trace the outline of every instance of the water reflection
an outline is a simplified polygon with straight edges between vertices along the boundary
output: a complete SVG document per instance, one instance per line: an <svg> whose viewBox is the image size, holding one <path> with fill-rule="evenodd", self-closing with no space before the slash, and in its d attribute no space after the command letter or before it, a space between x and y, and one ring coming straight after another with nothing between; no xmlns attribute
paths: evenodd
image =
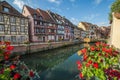
<svg viewBox="0 0 120 80"><path fill-rule="evenodd" d="M77 75L79 71L78 71L75 62L76 64L76 61L81 59L81 56L79 56L74 52L76 52L82 48L83 48L83 45L85 44L78 44L80 45L76 45L68 47L61 48L47 51L43 51L43 52L32 54L23 56L21 59L22 61L26 61L25 62L28 66L28 67L38 71L40 72L41 80L73 80L75 76L76 75Z"/></svg>

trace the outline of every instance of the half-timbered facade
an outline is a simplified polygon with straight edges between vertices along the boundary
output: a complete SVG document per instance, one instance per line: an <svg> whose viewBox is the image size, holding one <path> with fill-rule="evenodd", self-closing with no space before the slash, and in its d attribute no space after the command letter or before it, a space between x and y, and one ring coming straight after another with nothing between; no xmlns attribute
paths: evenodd
<svg viewBox="0 0 120 80"><path fill-rule="evenodd" d="M0 1L0 41L11 41L13 43L23 43L27 41L28 41L28 19L26 18L14 8L8 3L6 1L2 1L1 3Z"/></svg>

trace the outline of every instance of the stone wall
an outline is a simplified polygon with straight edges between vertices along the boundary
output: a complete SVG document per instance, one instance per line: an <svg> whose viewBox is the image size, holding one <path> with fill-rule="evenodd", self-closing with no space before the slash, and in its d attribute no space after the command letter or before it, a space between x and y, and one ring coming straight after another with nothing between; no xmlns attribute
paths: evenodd
<svg viewBox="0 0 120 80"><path fill-rule="evenodd" d="M64 46L67 45L75 44L72 42L58 42L56 43L52 42L54 43L49 43L35 44L37 43L33 44L30 44L30 46L28 45L22 44L24 45L14 45L14 48L13 53L16 54L20 54L20 55L28 53L32 53L45 50L51 49Z"/></svg>

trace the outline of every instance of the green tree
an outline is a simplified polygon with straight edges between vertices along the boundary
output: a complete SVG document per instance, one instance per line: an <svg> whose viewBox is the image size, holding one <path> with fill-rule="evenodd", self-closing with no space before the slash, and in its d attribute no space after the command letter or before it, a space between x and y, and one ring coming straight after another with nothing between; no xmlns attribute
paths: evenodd
<svg viewBox="0 0 120 80"><path fill-rule="evenodd" d="M115 0L117 1L113 2L111 6L111 10L109 14L109 20L112 20L112 12L119 12L120 14L120 0Z"/></svg>

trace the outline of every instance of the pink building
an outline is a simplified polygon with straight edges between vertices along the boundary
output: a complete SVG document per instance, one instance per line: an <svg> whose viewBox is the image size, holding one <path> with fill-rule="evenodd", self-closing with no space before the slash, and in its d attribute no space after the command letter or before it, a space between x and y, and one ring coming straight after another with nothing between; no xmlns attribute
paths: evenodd
<svg viewBox="0 0 120 80"><path fill-rule="evenodd" d="M30 41L33 42L42 42L51 41L55 41L56 39L56 25L54 21L49 15L46 11L39 9L34 9L30 7L25 5L23 8L22 14L27 17L29 18L29 33Z"/></svg>

